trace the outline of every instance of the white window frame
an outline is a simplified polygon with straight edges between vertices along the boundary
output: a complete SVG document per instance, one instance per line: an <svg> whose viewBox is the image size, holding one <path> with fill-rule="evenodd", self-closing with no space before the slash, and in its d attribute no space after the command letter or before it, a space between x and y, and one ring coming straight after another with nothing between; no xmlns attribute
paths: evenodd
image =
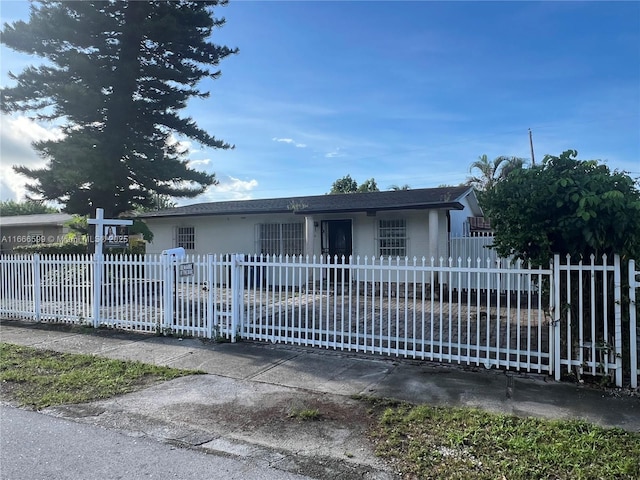
<svg viewBox="0 0 640 480"><path fill-rule="evenodd" d="M378 255L384 257L398 257L405 258L408 254L408 246L407 225L406 219L402 218L391 218L387 219L379 219L377 224L378 234L378 239L377 243L378 249Z"/></svg>
<svg viewBox="0 0 640 480"><path fill-rule="evenodd" d="M194 226L176 226L176 246L192 251L195 250L196 243L195 228Z"/></svg>
<svg viewBox="0 0 640 480"><path fill-rule="evenodd" d="M304 254L305 242L305 226L303 222L290 223L270 223L256 224L256 249L258 253L268 255L300 255Z"/></svg>

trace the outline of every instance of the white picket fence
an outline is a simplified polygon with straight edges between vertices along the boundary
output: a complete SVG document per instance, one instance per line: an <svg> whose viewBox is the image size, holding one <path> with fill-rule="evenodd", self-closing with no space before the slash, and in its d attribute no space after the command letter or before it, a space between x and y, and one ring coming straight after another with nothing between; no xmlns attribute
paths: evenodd
<svg viewBox="0 0 640 480"><path fill-rule="evenodd" d="M549 332L551 324L545 311L542 297L523 287L534 281L539 282L551 277L551 270L524 268L521 264L487 267L472 263L400 259L352 258L348 263L325 259L267 257L240 261L247 270L262 269L260 276L254 276L245 289L250 299L244 303L238 322L242 338L353 351L489 367L493 366L539 372L551 372ZM508 294L502 295L492 290L476 291L459 288L473 277L492 276L498 274L507 284Z"/></svg>
<svg viewBox="0 0 640 480"><path fill-rule="evenodd" d="M626 330L622 328L620 273L620 259L572 263L557 258L548 268L533 268L520 262L500 260L439 260L387 258L353 258L249 256L239 255L188 256L177 261L166 255L128 256L0 255L0 317L50 322L79 323L139 331L234 340L239 338L311 346L357 352L550 374L559 379L564 375L610 375L619 386L623 384L623 352L628 350L632 385L637 386L637 344L635 316ZM96 287L93 281L96 267L101 269L102 283ZM635 298L630 295L630 308L635 313ZM636 283L629 291L635 295Z"/></svg>

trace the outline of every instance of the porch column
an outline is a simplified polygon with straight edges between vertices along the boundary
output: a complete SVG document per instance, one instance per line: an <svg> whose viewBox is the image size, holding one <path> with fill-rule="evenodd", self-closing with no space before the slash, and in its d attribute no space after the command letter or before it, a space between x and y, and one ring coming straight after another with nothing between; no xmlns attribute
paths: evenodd
<svg viewBox="0 0 640 480"><path fill-rule="evenodd" d="M314 216L305 216L305 242L304 255L309 255L310 259L312 258L315 252L315 246L314 239L315 235Z"/></svg>
<svg viewBox="0 0 640 480"><path fill-rule="evenodd" d="M430 263L432 257L437 265L439 259L439 220L438 210L433 209L429 210L428 225L428 237L429 241L428 252L429 258L427 259Z"/></svg>

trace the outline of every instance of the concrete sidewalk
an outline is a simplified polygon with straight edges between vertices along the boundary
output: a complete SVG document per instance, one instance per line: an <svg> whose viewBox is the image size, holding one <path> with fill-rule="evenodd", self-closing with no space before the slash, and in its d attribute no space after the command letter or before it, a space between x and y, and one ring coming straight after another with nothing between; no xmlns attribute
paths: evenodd
<svg viewBox="0 0 640 480"><path fill-rule="evenodd" d="M211 375L185 377L116 399L79 406L49 408L50 413L117 427L131 432L142 428L145 435L264 461L270 465L274 462L291 463L285 470L309 474L310 464L300 465L310 458L327 457L325 472L319 472L311 478L329 478L337 472L331 468L363 468L353 472L353 478L392 478L393 474L374 455L371 447L366 445L366 422L354 423L356 415L367 415L351 396L361 395L385 397L417 403L477 407L493 412L563 419L582 419L604 426L640 431L640 398L623 391L603 391L581 385L554 382L543 375L530 375L479 368L433 364L393 358L357 355L348 352L246 342L216 343L201 340L133 334L104 330L79 333L42 324L1 321L0 341L63 352L92 354L117 359L138 360L159 365L202 370ZM262 418L268 411L281 413L295 405L323 407L332 412L327 421L314 426L315 432L301 432L300 425L283 433L273 431L274 426ZM344 465L330 467L330 458L341 455ZM145 418L146 426L135 425L134 419ZM338 478L352 478L343 471Z"/></svg>

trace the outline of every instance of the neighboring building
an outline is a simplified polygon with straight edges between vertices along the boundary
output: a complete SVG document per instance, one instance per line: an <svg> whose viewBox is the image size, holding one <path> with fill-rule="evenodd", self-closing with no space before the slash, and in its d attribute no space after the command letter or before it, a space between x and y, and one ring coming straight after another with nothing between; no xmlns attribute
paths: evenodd
<svg viewBox="0 0 640 480"><path fill-rule="evenodd" d="M475 190L473 195L467 195L460 199L461 204L466 208L460 210L452 210L450 213L450 237L454 238L474 236L476 231L483 230L488 224L488 220L483 215L482 209L479 205ZM469 187L459 187L462 188L471 188Z"/></svg>
<svg viewBox="0 0 640 480"><path fill-rule="evenodd" d="M61 213L54 213L50 214L41 214L10 216L0 217L0 229L1 253L11 253L14 247L24 245L30 245L36 243L51 243L62 242L64 237L70 230L65 224L73 218L72 215Z"/></svg>
<svg viewBox="0 0 640 480"><path fill-rule="evenodd" d="M378 256L439 258L449 256L448 243L450 234L462 235L468 228L468 217L482 216L473 187L462 186L439 188L298 197L205 203L140 214L154 235L154 241L147 246L147 253L159 253L172 247L183 247L188 254L226 253L301 255Z"/></svg>
<svg viewBox="0 0 640 480"><path fill-rule="evenodd" d="M478 237L493 236L493 230L489 219L482 216L478 217L469 217L468 219L469 231L462 236Z"/></svg>

